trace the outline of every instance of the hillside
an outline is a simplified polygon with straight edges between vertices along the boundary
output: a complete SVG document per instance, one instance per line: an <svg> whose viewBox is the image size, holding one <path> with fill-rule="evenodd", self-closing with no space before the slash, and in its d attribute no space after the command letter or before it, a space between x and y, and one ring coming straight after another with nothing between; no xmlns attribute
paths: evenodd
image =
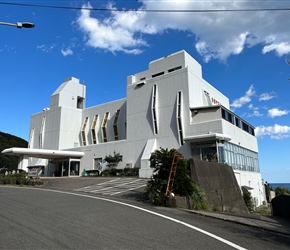
<svg viewBox="0 0 290 250"><path fill-rule="evenodd" d="M27 141L23 139L6 133L0 132L0 164L0 168L4 168L4 167L12 170L13 169L17 169L18 161L18 157L3 155L5 154L1 154L1 152L5 149L13 147L18 147L27 148L28 144L28 142Z"/></svg>

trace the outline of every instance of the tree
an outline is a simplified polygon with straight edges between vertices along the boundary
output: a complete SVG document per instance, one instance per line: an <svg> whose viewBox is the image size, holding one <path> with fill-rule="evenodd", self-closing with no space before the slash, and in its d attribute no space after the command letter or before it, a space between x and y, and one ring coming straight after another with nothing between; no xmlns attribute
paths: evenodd
<svg viewBox="0 0 290 250"><path fill-rule="evenodd" d="M113 156L111 155L106 156L104 159L112 169L115 168L122 159L122 155L121 157L120 153L115 154L117 153L114 150L114 154Z"/></svg>
<svg viewBox="0 0 290 250"><path fill-rule="evenodd" d="M152 153L150 159L150 166L154 169L152 177L150 181L148 181L147 186L144 193L148 196L149 200L152 204L159 205L165 205L167 200L166 193L167 184L169 176L173 158L175 153L179 153L174 149L167 150L169 149L160 148ZM193 182L189 175L188 165L188 161L182 159L178 163L175 179L172 192L176 195L183 196L191 196L193 192Z"/></svg>

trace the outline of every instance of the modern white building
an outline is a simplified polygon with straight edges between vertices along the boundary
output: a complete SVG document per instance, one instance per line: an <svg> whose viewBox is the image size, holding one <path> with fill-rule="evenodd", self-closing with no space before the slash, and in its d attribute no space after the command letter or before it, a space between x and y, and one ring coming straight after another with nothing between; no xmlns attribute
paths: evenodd
<svg viewBox="0 0 290 250"><path fill-rule="evenodd" d="M29 147L26 152L19 153L23 160L19 163L24 170L27 166L44 165L44 176L61 176L82 175L84 170L99 169L106 169L105 156L111 155L115 152L122 154L122 161L117 168L132 167L139 168L139 177L148 178L153 174L149 162L150 154L161 147L170 149L175 148L185 157L225 163L232 166L239 185L252 188L251 193L259 206L265 200L265 196L259 166L257 140L254 133L254 127L230 111L228 98L203 79L201 65L196 61L184 50L150 62L147 70L127 77L127 98L91 107L85 108L86 92L86 87L73 77L66 79L52 95L49 108L45 108L41 112L31 116ZM2 152L17 154L17 149L12 148Z"/></svg>

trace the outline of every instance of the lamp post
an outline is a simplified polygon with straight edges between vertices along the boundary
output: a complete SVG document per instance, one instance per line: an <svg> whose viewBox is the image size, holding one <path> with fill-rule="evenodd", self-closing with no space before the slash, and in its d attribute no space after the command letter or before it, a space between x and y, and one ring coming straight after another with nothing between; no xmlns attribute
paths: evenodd
<svg viewBox="0 0 290 250"><path fill-rule="evenodd" d="M26 22L18 22L14 23L0 22L0 25L15 26L13 27L22 28L31 28L35 27L35 24L34 23Z"/></svg>

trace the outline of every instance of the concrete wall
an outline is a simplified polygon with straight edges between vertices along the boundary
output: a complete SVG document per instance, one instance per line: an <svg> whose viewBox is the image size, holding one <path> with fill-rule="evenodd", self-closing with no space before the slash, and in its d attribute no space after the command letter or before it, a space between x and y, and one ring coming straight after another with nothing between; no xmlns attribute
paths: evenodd
<svg viewBox="0 0 290 250"><path fill-rule="evenodd" d="M290 217L290 195L279 195L271 200L271 204L272 214L274 216L283 216Z"/></svg>
<svg viewBox="0 0 290 250"><path fill-rule="evenodd" d="M248 210L246 206L242 197L241 190L236 180L235 176L231 167L227 165L220 164L209 162L191 159L190 162L191 173L191 177L199 186L205 190L208 201L211 207L215 210L225 212L229 212L248 213Z"/></svg>

